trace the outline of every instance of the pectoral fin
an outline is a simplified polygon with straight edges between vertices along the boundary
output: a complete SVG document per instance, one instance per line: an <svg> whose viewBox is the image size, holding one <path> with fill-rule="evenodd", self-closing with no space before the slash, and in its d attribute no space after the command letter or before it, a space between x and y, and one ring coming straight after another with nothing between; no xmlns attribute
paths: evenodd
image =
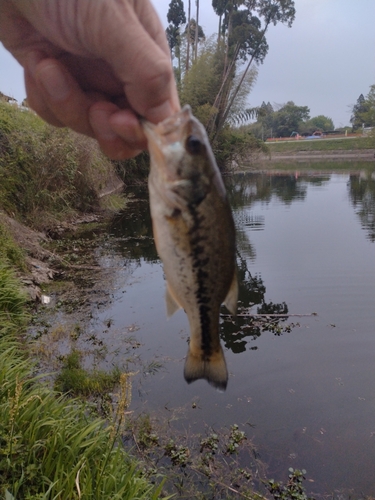
<svg viewBox="0 0 375 500"><path fill-rule="evenodd" d="M231 314L235 316L237 312L238 291L237 270L236 268L234 271L232 282L229 290L224 302L224 304L231 313Z"/></svg>
<svg viewBox="0 0 375 500"><path fill-rule="evenodd" d="M168 284L167 283L167 287L165 296L167 311L167 316L168 318L172 316L177 310L181 308L181 306L174 297L173 293L170 288Z"/></svg>

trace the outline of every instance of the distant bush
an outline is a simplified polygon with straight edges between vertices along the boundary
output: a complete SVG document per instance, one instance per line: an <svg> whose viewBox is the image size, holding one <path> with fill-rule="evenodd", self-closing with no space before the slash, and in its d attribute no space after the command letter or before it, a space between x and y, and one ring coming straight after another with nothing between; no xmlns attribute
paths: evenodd
<svg viewBox="0 0 375 500"><path fill-rule="evenodd" d="M267 154L269 150L266 144L262 141L254 136L249 132L244 129L234 129L229 127L222 130L213 146L215 156L219 167L222 171L231 170L231 168L240 166L244 162L248 162L254 159L254 161L261 152Z"/></svg>

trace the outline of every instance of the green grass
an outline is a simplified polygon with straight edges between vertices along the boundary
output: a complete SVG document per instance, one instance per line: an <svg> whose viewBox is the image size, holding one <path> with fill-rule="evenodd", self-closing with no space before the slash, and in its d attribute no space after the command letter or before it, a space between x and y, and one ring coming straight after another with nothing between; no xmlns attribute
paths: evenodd
<svg viewBox="0 0 375 500"><path fill-rule="evenodd" d="M340 160L330 161L329 158L321 161L314 161L292 162L287 160L274 162L268 162L264 170L271 171L277 171L296 172L294 171L305 172L312 171L316 172L321 171L321 172L344 171L357 171L361 170L366 171L374 171L374 162L366 161L355 161L351 160L347 161L338 161Z"/></svg>
<svg viewBox="0 0 375 500"><path fill-rule="evenodd" d="M0 497L10 499L56 499L63 500L86 499L114 499L159 499L160 490L148 482L137 469L136 462L129 458L117 437L118 431L114 425L109 425L89 412L87 405L52 390L33 374L31 364L18 337L23 331L28 319L25 313L25 298L19 290L19 285L12 272L0 258L0 405L1 409L0 432Z"/></svg>
<svg viewBox="0 0 375 500"><path fill-rule="evenodd" d="M363 137L344 139L317 139L301 141L297 140L294 142L268 142L266 143L269 148L271 153L282 152L313 151L325 151L342 150L365 149L371 149L375 148L375 138L370 136L368 137Z"/></svg>
<svg viewBox="0 0 375 500"><path fill-rule="evenodd" d="M55 387L58 391L67 392L75 396L86 396L98 395L112 391L115 386L120 383L120 377L121 373L119 369L115 368L110 372L106 372L98 370L90 371L83 369L81 365L81 352L74 350L65 357L62 370L56 377Z"/></svg>
<svg viewBox="0 0 375 500"><path fill-rule="evenodd" d="M11 235L5 226L0 222L0 261L5 261L9 263L13 266L22 271L26 270L25 254L24 253L15 242Z"/></svg>

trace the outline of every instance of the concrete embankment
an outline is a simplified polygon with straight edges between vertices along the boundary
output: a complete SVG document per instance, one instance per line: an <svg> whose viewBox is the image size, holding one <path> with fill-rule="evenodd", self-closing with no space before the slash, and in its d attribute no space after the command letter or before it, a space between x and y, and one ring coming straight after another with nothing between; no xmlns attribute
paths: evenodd
<svg viewBox="0 0 375 500"><path fill-rule="evenodd" d="M297 162L326 161L346 161L344 160L353 161L375 161L375 149L361 149L356 150L339 150L319 151L315 151L277 152L272 152L271 150L270 156L266 155L262 155L260 158L261 161L270 162L293 161Z"/></svg>

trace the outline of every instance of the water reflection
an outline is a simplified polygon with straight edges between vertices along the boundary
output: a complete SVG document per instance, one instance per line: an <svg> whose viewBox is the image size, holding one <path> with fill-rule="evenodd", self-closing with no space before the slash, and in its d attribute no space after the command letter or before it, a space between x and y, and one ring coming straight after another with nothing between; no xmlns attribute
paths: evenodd
<svg viewBox="0 0 375 500"><path fill-rule="evenodd" d="M296 200L304 201L307 191L307 184L312 184L320 186L329 182L331 174L307 175L297 171L291 174L259 173L256 174L250 173L239 174L224 178L231 204L234 210L238 209L245 206L251 206L254 202L259 201L269 203L273 197L277 197L284 204L289 205Z"/></svg>
<svg viewBox="0 0 375 500"><path fill-rule="evenodd" d="M330 182L331 174L306 175L295 172L291 174L250 173L234 175L224 179L232 207L237 231L237 262L239 282L239 315L234 321L231 317L223 315L221 333L221 337L225 347L235 353L240 353L255 348L251 342L260 336L263 332L271 330L278 333L284 329L280 325L288 319L279 317L277 330L274 322L254 321L253 314L288 314L288 306L286 302L273 303L265 300L266 286L260 274L250 272L249 264L255 262L256 256L255 248L251 241L252 231L262 231L265 227L265 217L263 213L257 213L257 203L266 204L276 201L288 207L294 203L304 201L307 195L308 185L323 186ZM140 263L142 259L148 262L159 262L152 236L152 224L149 210L147 189L138 188L124 212L115 217L110 231L114 237L113 246L126 258ZM370 241L375 241L375 180L369 175L350 175L348 184L350 197L363 227L368 232Z"/></svg>
<svg viewBox="0 0 375 500"><path fill-rule="evenodd" d="M124 211L114 217L110 230L111 234L114 238L113 245L116 250L125 257L138 261L142 259L148 262L159 262L159 258L157 254L153 239L151 218L148 199L148 192L146 188L138 188L133 191L133 196L128 203Z"/></svg>
<svg viewBox="0 0 375 500"><path fill-rule="evenodd" d="M91 329L107 350L106 359L107 365L128 363L131 372L138 355L146 367L156 360L163 362L163 370L151 377L149 369L143 369L133 393L133 408L152 412L157 409L170 413L169 407L189 406L187 433L245 422L255 424L254 436L262 457L269 465L269 475L281 481L289 467L306 468L313 482L306 485L313 492L330 493L336 488L348 488L374 496L373 465L375 460L374 435L374 384L375 374L374 297L375 291L374 242L374 176L322 173L310 176L296 172L292 174L247 174L225 178L237 227L237 262L240 285L239 316L235 321L223 310L221 321L221 339L227 350L227 361L231 375L230 386L225 394L218 394L206 384L186 386L182 376L182 367L189 327L182 311L166 322L163 301L163 272L153 243L147 190L137 191L124 212L115 218L104 254L118 279L111 289L112 300L101 308L95 308ZM300 327L281 337L274 336L293 327L294 315L312 312L318 315L299 319ZM260 321L254 314L290 314L289 319ZM106 324L103 332L97 325ZM130 336L131 343L123 341Z"/></svg>
<svg viewBox="0 0 375 500"><path fill-rule="evenodd" d="M233 212L237 229L237 263L239 283L239 315L235 320L223 315L221 337L225 347L235 353L245 352L248 341L258 337L265 331L274 326L275 321L255 321L249 316L254 312L253 307L258 305L256 312L260 314L288 313L288 308L285 303L277 304L265 302L266 287L260 275L252 275L248 267L248 261L255 260L255 251L245 230L262 230L264 225L264 216L248 213L248 208L252 202L258 200L258 193L264 199L270 199L274 193L284 200L290 200L290 192L294 193L293 197L299 199L306 191L304 187L297 188L290 176L280 177L278 181L270 182L269 176L239 176L240 183L232 182L236 177L231 178L228 189L230 197L237 196L237 206ZM124 257L132 260L140 265L142 259L148 262L159 262L152 236L152 225L148 202L148 189L136 189L133 197L123 212L114 218L111 228L111 234L113 238L111 245L116 250ZM277 319L277 323L284 322L287 318ZM239 196L242 192L242 202Z"/></svg>
<svg viewBox="0 0 375 500"><path fill-rule="evenodd" d="M350 175L348 185L350 197L354 207L355 211L359 218L363 229L367 232L368 239L373 242L375 241L375 173L365 172L360 175Z"/></svg>

